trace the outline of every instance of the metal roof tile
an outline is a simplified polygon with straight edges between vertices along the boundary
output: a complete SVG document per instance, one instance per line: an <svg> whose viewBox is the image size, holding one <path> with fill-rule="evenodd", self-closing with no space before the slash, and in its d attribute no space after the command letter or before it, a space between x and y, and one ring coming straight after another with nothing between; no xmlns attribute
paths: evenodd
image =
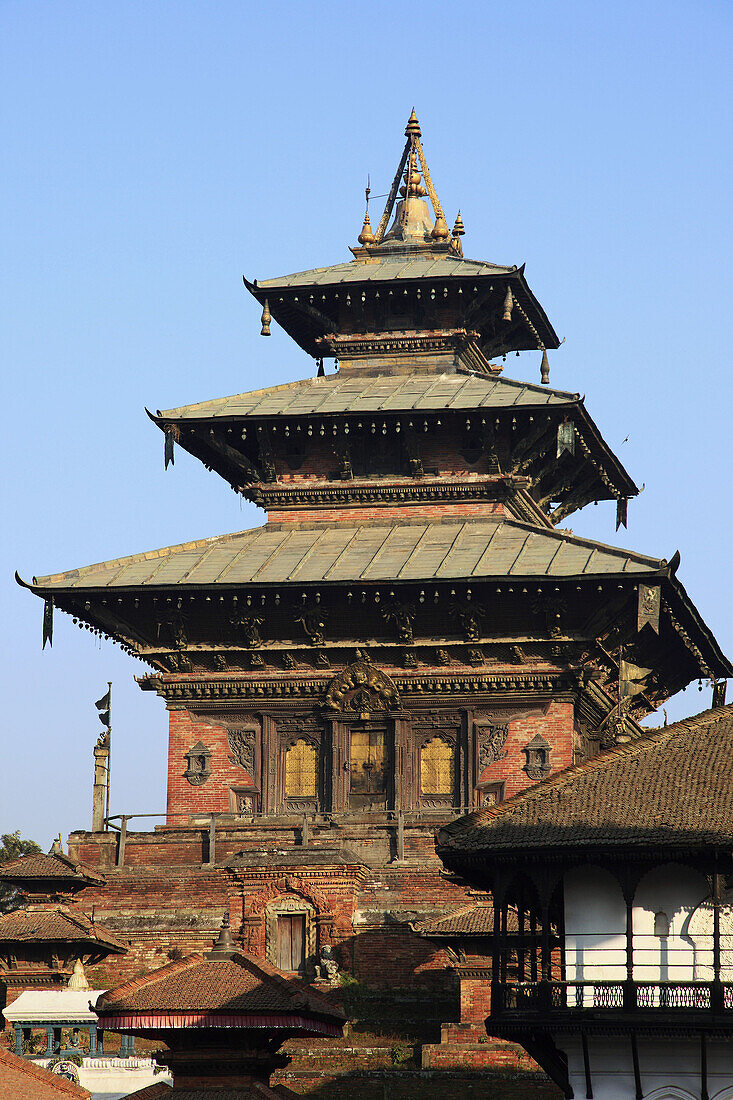
<svg viewBox="0 0 733 1100"><path fill-rule="evenodd" d="M658 571L662 561L500 517L464 521L411 524L385 521L378 523L286 528L264 527L111 562L36 580L37 587L50 590L61 589L186 585L376 580L422 580L504 576L553 577Z"/></svg>

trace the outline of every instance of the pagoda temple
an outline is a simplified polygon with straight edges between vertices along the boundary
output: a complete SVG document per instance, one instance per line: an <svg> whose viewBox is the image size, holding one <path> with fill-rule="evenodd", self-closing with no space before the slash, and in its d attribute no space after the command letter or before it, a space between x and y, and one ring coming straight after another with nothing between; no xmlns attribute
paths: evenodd
<svg viewBox="0 0 733 1100"><path fill-rule="evenodd" d="M549 356L560 341L520 267L466 259L460 212L451 232L432 181L414 111L386 206L374 228L369 205L349 262L244 284L257 303L263 337L278 323L317 364L314 378L149 414L163 434L166 466L182 447L268 514L263 526L33 579L27 586L44 601L44 635L51 635L54 610L69 614L80 627L115 641L151 667L139 686L163 698L170 715L167 823L148 833L125 816L110 824L97 813L91 830L72 833L69 851L105 878L80 890L76 901L129 943L120 974L151 964L153 950L201 951L227 911L236 944L284 970L309 974L327 947L336 965L372 989L399 983L403 991L431 989L458 1013L457 980L441 947L419 928L491 901L443 872L433 850L433 829L455 815L500 801L607 746L639 736L639 721L693 680L715 683L718 701L733 670L678 578L679 555L655 558L578 537L561 526L573 512L597 501L614 501L618 527L638 489L599 431L579 394L549 388ZM505 378L502 364L510 352L531 352L539 367L539 384Z"/></svg>

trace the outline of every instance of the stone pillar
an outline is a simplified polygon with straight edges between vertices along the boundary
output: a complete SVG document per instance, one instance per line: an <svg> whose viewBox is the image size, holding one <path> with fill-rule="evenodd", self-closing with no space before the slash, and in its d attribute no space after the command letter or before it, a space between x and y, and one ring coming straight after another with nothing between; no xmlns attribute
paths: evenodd
<svg viewBox="0 0 733 1100"><path fill-rule="evenodd" d="M14 1023L15 1039L15 1053L21 1058L23 1054L23 1035L21 1026L18 1022Z"/></svg>
<svg viewBox="0 0 733 1100"><path fill-rule="evenodd" d="M54 1030L52 1026L47 1026L46 1030L47 1034L47 1049L46 1053L49 1057L53 1055L54 1049Z"/></svg>
<svg viewBox="0 0 733 1100"><path fill-rule="evenodd" d="M93 800L92 832L104 832L105 821L106 775L107 771L109 750L107 746L101 746L97 744L94 748L94 777Z"/></svg>

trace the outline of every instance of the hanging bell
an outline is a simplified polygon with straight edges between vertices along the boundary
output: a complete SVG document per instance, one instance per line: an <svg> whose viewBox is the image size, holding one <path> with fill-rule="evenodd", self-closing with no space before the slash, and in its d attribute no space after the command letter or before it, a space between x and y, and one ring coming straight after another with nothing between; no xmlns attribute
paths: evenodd
<svg viewBox="0 0 733 1100"><path fill-rule="evenodd" d="M512 317L513 299L511 288L507 288L503 309L503 321L511 321Z"/></svg>
<svg viewBox="0 0 733 1100"><path fill-rule="evenodd" d="M546 349L544 347L543 350L541 365L541 383L545 385L549 383L550 371L548 358Z"/></svg>
<svg viewBox="0 0 733 1100"><path fill-rule="evenodd" d="M268 299L265 299L261 319L261 336L270 336L271 332L270 328L271 318Z"/></svg>

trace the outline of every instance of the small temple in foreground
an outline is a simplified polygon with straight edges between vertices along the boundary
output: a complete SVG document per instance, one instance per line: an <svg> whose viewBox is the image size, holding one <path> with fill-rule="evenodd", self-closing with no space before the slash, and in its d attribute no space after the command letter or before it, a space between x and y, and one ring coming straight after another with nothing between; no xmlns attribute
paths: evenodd
<svg viewBox="0 0 733 1100"><path fill-rule="evenodd" d="M679 555L656 558L577 537L562 524L587 504L610 501L624 527L637 486L604 439L579 394L549 388L549 355L560 343L521 267L467 259L460 212L451 231L434 188L414 111L384 212L374 228L368 207L351 261L244 284L258 303L263 337L277 324L315 361L315 377L150 414L163 434L166 466L180 446L267 513L264 526L36 578L25 586L44 601L44 638L52 635L54 611L67 613L82 628L113 641L150 666L139 687L163 699L169 714L167 820L149 832L125 814L109 822L97 797L92 830L72 833L69 851L87 877L65 901L128 944L114 964L119 979L208 945L226 913L236 946L287 972L309 976L324 958L379 1000L380 1019L418 1036L448 1020L465 1025L445 1065L461 1065L462 1052L490 1064L491 1052L478 1045L491 987L491 893L445 873L433 849L435 827L531 788L549 775L641 735L639 721L695 679L709 680L720 703L733 670L678 577ZM505 378L503 364L510 353L536 355L539 384ZM25 890L40 888L29 863ZM101 779L106 750L95 749Z"/></svg>

